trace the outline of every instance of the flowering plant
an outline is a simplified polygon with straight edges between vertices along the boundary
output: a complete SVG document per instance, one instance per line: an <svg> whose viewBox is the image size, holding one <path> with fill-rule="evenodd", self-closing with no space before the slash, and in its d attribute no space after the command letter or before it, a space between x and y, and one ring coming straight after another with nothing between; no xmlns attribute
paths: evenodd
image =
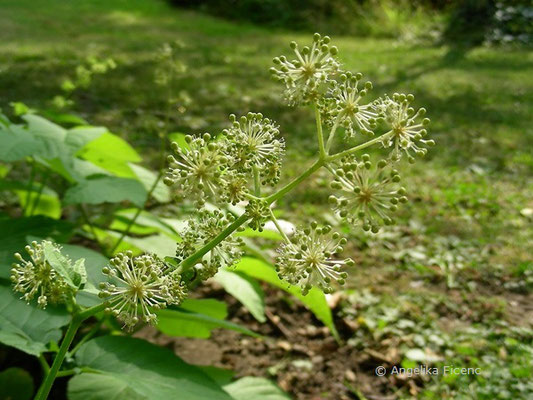
<svg viewBox="0 0 533 400"><path fill-rule="evenodd" d="M304 296L314 287L328 294L348 279L347 267L355 266L354 260L340 257L347 240L329 226L313 222L288 234L282 228L273 211L275 203L321 168L329 172L332 180L329 201L335 214L349 224L376 233L382 225L394 224L393 214L401 204L407 202L406 189L399 185L400 175L395 165L405 159L412 164L417 156L423 156L434 142L426 138L429 119L424 117L426 110L413 108L414 95L396 94L368 100L373 84L362 81L362 74L344 71L337 57L338 50L328 37L315 34L311 45L301 47L293 41L290 46L295 55L275 57L271 75L283 85L285 99L290 106L309 106L314 110L318 155L315 161L297 177L279 188L285 144L278 124L260 113L249 113L239 117L231 114L228 127L218 136L206 133L200 137L186 136L182 143L173 142L163 180L172 190L175 196L191 200L197 208L180 233L175 256L163 259L151 253L135 256L130 252L118 253L102 271L106 278L99 286L100 303L88 308L77 304L76 295L84 289L86 273L82 260L74 262L62 255L59 247L50 242L34 243L26 248L30 262L17 253L11 276L15 289L28 303L37 297L37 305L44 308L50 303L66 304L72 315L72 320L55 358L40 388L37 399L46 399L79 327L85 319L105 311L120 320L124 327L130 330L140 323L155 323L161 309L180 304L198 283L215 275L221 268L234 266L243 254L242 239L235 234L246 227L259 231L271 220L283 239L276 261L276 270L279 278L299 288ZM390 154L376 162L367 154L358 154L370 146L383 147ZM238 217L227 211L229 205L242 204L244 210ZM343 137L363 139L362 143L350 147ZM332 153L334 142L343 148Z"/></svg>

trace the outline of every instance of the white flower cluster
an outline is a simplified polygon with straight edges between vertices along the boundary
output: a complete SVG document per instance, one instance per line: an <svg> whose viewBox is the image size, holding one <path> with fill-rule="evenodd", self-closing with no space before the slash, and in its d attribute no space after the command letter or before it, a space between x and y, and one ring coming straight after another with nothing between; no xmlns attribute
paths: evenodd
<svg viewBox="0 0 533 400"><path fill-rule="evenodd" d="M107 305L106 311L112 314L123 322L126 327L131 328L139 322L155 323L157 317L153 310L163 309L168 305L179 305L187 295L187 287L182 283L181 276L172 271L164 262L154 255L146 254L133 258L132 252L120 253L110 261L110 266L104 267L102 272L109 277L111 282L101 282L100 287L100 297L104 298Z"/></svg>
<svg viewBox="0 0 533 400"><path fill-rule="evenodd" d="M45 308L48 303L56 304L65 303L74 293L73 289L68 285L59 273L58 274L46 259L44 254L43 245L47 243L60 250L59 246L47 241L40 243L34 241L25 247L26 252L30 257L31 261L27 261L18 253L13 254L19 263L14 263L11 272L11 281L13 282L15 291L23 294L22 298L29 303L37 296L37 305L41 308Z"/></svg>
<svg viewBox="0 0 533 400"><path fill-rule="evenodd" d="M364 230L377 233L381 224L390 225L395 221L388 215L397 210L398 204L407 202L406 192L404 188L399 187L400 176L397 170L389 168L386 160L380 160L374 167L368 154L364 154L360 162L353 156L347 156L339 162L336 169L330 169L334 176L334 180L331 184L331 188L338 191L338 195L331 195L329 201L335 211L350 223L355 225L361 223Z"/></svg>
<svg viewBox="0 0 533 400"><path fill-rule="evenodd" d="M396 161L400 159L403 151L411 164L415 161L413 155L423 156L427 153L427 149L423 146L435 146L435 141L423 139L427 136L427 127L430 122L429 118L423 118L426 113L425 108L419 108L417 111L409 105L415 100L412 94L407 95L395 93L391 98L387 96L377 102L377 107L380 111L383 117L383 121L387 129L393 134L389 138L383 141L383 146L392 148L391 158Z"/></svg>
<svg viewBox="0 0 533 400"><path fill-rule="evenodd" d="M353 266L354 262L350 259L339 260L335 256L342 251L347 241L337 233L332 233L329 226L320 227L314 221L309 228L301 229L296 231L290 241L284 242L278 250L279 254L276 263L276 269L280 278L293 285L301 287L303 295L307 294L314 285L326 293L333 292L332 282L336 281L340 286L344 284L348 274L342 271L342 266Z"/></svg>
<svg viewBox="0 0 533 400"><path fill-rule="evenodd" d="M181 237L182 241L177 244L176 256L178 261L182 261L193 254L217 236L235 218L230 214L225 214L218 210L210 211L204 209L199 211L197 216L189 219L187 226L181 233ZM242 239L233 237L231 234L201 258L196 265L196 269L201 279L207 279L215 275L219 267L233 266L242 256Z"/></svg>
<svg viewBox="0 0 533 400"><path fill-rule="evenodd" d="M170 186L174 186L184 195L194 198L199 206L203 205L208 198L212 198L219 202L235 204L248 199L251 193L252 181L257 178L264 185L274 185L279 181L284 147L284 142L279 136L279 129L275 122L258 113L249 113L238 120L234 115L230 116L232 126L225 130L220 138L213 140L207 132L202 138L185 137L189 148L182 148L176 143L171 144L176 157L172 155L168 156L169 166L164 182Z"/></svg>
<svg viewBox="0 0 533 400"><path fill-rule="evenodd" d="M295 54L296 58L291 60L284 56L274 58L273 61L276 66L270 69L273 78L285 84L285 95L287 100L290 105L306 104L315 100L319 97L321 90L321 85L327 82L329 78L337 72L340 64L335 57L338 51L337 47L329 45L331 39L327 36L322 37L319 33L315 33L311 47L305 46L300 50L297 43L293 41L290 45Z"/></svg>

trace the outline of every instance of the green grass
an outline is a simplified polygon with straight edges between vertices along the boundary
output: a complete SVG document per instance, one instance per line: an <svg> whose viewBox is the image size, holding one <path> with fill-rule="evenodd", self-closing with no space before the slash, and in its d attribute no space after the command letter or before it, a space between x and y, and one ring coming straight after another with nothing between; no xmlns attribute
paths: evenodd
<svg viewBox="0 0 533 400"><path fill-rule="evenodd" d="M374 82L374 93L409 91L416 96L416 106L425 106L432 121L430 133L438 143L423 162L401 170L412 201L400 213L397 226L387 229L377 237L361 234L352 237L350 250L358 263L351 286L384 286L394 293L406 290L406 281L391 281L401 267L407 280L426 276L423 271L433 271L429 276L430 281L443 274L431 267L433 258L447 256L464 261L456 279L466 296L474 296L472 281L486 293L507 294L510 287L531 294L531 250L533 246L533 223L527 210L533 208L533 131L531 113L533 109L533 55L531 51L517 49L444 47L421 45L389 39L333 37L346 68L361 72ZM169 8L162 0L103 0L70 2L55 0L3 0L0 11L0 109L10 111L9 102L19 101L38 109L51 108L50 99L58 93L61 82L89 55L115 58L118 68L104 76L96 76L90 88L76 94L74 111L96 125L105 125L140 149L147 162L156 165L157 133L166 105L166 91L153 84L157 49L165 42L180 40L187 46L179 56L188 67L187 73L176 80L173 94L186 91L191 100L182 113L176 111L171 118L171 130L189 133L218 132L227 125L227 114L260 111L278 121L289 148L285 178L298 172L315 152L312 112L306 109L296 110L282 106L279 86L269 79L270 58L288 52L289 40L310 41L310 34L273 31L248 25L231 23L192 12ZM301 220L313 217L332 220L326 204L328 175L317 176L320 189L300 188L280 205L291 218ZM532 323L526 318L514 323L527 325ZM513 320L507 310L502 319ZM453 245L455 238L464 245ZM374 268L370 279L367 268Z"/></svg>

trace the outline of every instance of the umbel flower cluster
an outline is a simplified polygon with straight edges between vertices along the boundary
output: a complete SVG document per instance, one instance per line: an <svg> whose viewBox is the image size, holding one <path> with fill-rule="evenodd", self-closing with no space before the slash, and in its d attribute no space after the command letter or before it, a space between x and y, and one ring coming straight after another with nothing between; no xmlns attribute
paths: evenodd
<svg viewBox="0 0 533 400"><path fill-rule="evenodd" d="M129 250L126 254L121 253L110 260L110 265L101 271L110 278L111 282L101 282L100 287L100 297L104 299L107 306L106 311L121 319L127 327L132 327L140 321L148 323L155 323L157 316L153 311L165 308L169 305L179 305L187 295L187 287L182 283L180 275L169 271L169 267L155 255L145 254L134 258Z"/></svg>
<svg viewBox="0 0 533 400"><path fill-rule="evenodd" d="M99 285L106 309L130 327L140 322L154 323L159 309L181 303L190 289L200 282L215 275L219 269L235 266L243 254L243 241L235 234L245 227L259 231L271 220L284 240L278 249L275 265L279 278L307 293L314 288L329 293L348 279L347 269L355 265L352 259L339 257L348 241L327 225L322 227L316 222L289 234L282 229L272 209L275 203L321 168L325 168L332 176L329 202L338 219L338 223L376 233L381 226L394 224L393 215L401 204L407 202L406 189L400 185L399 163L403 160L413 163L416 156L424 156L435 141L426 139L429 121L424 108L414 109L414 95L397 93L374 98L372 82L363 81L363 74L344 70L337 58L338 48L332 45L329 37L315 34L311 44L303 47L294 42L289 45L295 55L274 57L271 76L283 85L285 99L290 106L310 106L315 116L318 157L312 165L294 179L279 188L285 145L278 123L260 113L250 112L240 116L230 115L227 127L221 133L186 136L184 144L173 143L163 181L174 189L176 196L192 202L197 208L181 232L175 256L162 259L148 253L135 257L129 252L117 255L103 271L109 280ZM48 302L59 302L73 293L43 256L40 245L35 243L27 249L32 261L26 261L17 253L18 264L13 267L12 278L16 288L28 302L37 296L39 305L44 306ZM370 146L375 146L382 158L358 153Z"/></svg>
<svg viewBox="0 0 533 400"><path fill-rule="evenodd" d="M11 281L13 282L15 291L23 294L22 298L28 303L37 296L37 305L41 308L45 308L49 303L54 304L65 303L75 293L72 289L45 258L43 247L48 244L60 251L59 246L47 241L40 243L33 241L30 245L26 245L25 250L31 259L29 261L25 260L20 253L15 253L14 256L18 262L14 264L11 270Z"/></svg>

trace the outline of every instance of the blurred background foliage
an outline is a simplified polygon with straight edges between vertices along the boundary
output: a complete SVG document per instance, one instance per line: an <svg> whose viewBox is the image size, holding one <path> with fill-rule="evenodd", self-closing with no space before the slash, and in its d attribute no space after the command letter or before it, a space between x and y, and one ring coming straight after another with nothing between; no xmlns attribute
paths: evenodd
<svg viewBox="0 0 533 400"><path fill-rule="evenodd" d="M288 150L282 180L295 176L316 152L312 113L306 109L289 109L282 104L279 86L268 79L272 56L289 53L288 41L307 42L314 31L332 35L345 68L364 73L374 84L376 94L407 91L414 94L416 106L425 106L432 121L430 134L438 143L426 159L401 172L411 200L399 215L397 224L377 234L352 233L346 251L356 261L346 293L332 306L335 320L349 348L357 350L357 360L347 359L342 368L350 368L358 361L357 382L349 385L352 396L374 391L409 398L530 398L532 365L533 217L533 102L532 5L527 0L422 0L418 1L338 0L280 1L99 0L68 2L57 0L1 0L0 11L0 109L16 124L24 123L20 116L37 112L67 128L83 123L106 127L105 137L127 147L133 162L157 170L161 162L158 154L162 136L174 139L169 133L218 133L228 125L227 114L259 111L279 122ZM279 217L297 224L314 218L348 231L332 215L327 205L329 176L317 174L313 185L304 185L276 206ZM440 380L376 380L371 365L411 365L420 361L420 348L432 363L452 362L458 366L481 365L487 373L481 378L458 376ZM21 207L31 199L26 182L31 173L29 165L0 163L0 177L26 186L0 188L4 241L14 218L23 221ZM68 232L69 243L96 249L80 210L47 191L29 210L30 214L58 219L57 226L76 220L78 227ZM98 236L107 229L120 236L135 212L129 199L120 198L116 203L87 206ZM163 198L155 198L147 203L150 212L133 227L130 242L138 245L156 231L151 215L174 220L183 219L190 210L190 204L171 205ZM165 82L165 50L173 47L175 78ZM361 353L378 350L387 360L359 361ZM297 367L288 366L269 372L280 382ZM114 147L101 142L99 150L112 160ZM57 193L62 194L69 188L52 178L46 185L58 185ZM173 242L176 231L166 226L170 240L157 242L161 247ZM260 250L271 255L272 242L265 239ZM142 249L153 247L154 241L144 241ZM292 387L293 394L307 389ZM64 119L65 113L79 118Z"/></svg>

